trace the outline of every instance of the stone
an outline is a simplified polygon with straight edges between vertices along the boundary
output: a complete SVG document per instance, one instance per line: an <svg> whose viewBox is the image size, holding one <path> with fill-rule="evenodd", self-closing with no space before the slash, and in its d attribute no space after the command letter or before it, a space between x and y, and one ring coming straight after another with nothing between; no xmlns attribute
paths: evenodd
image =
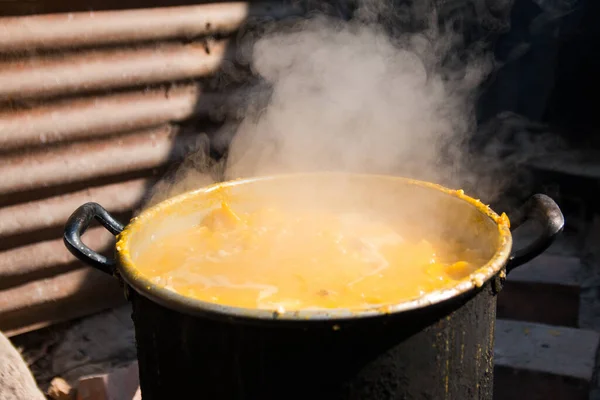
<svg viewBox="0 0 600 400"><path fill-rule="evenodd" d="M573 327L579 327L581 290L579 284L582 265L579 258L575 257L552 254L542 254L530 262L518 267L509 273L503 290L498 297L498 318L534 322Z"/></svg>
<svg viewBox="0 0 600 400"><path fill-rule="evenodd" d="M130 400L141 399L141 394L139 388L138 366L136 361L126 367L114 370L108 373L85 377L80 379L77 391L78 395L77 400Z"/></svg>
<svg viewBox="0 0 600 400"><path fill-rule="evenodd" d="M55 377L51 382L49 387L47 391L47 395L53 400L71 400L75 397L73 388L63 379L59 377Z"/></svg>
<svg viewBox="0 0 600 400"><path fill-rule="evenodd" d="M589 394L593 387L594 371L597 351L600 341L600 333L595 331L508 320L497 320L495 342L495 399L500 400L516 398L570 400L588 400Z"/></svg>
<svg viewBox="0 0 600 400"><path fill-rule="evenodd" d="M22 356L6 336L0 332L0 399L5 400L45 400L45 397L39 389L33 376Z"/></svg>

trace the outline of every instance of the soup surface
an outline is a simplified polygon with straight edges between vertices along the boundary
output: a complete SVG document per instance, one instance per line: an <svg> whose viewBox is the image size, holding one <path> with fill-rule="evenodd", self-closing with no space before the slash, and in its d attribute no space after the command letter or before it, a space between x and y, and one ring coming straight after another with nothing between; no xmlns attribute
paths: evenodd
<svg viewBox="0 0 600 400"><path fill-rule="evenodd" d="M362 215L313 211L287 212L279 208L266 208L253 212L240 212L232 210L224 201L220 206L207 215L198 225L154 241L135 258L139 272L150 277L157 284L183 295L209 302L232 306L283 311L309 309L361 309L396 304L417 298L429 292L450 286L471 273L486 261L479 253L448 243L433 243L422 238L414 240L394 229L391 224Z"/></svg>

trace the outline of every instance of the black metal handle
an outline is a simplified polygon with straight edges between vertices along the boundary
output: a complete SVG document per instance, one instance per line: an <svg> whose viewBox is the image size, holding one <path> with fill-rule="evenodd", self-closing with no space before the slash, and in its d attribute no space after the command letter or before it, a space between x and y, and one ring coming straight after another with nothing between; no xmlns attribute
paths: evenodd
<svg viewBox="0 0 600 400"><path fill-rule="evenodd" d="M543 252L552 244L557 236L563 230L564 224L564 217L558 205L548 196L541 194L536 194L530 198L520 210L511 219L511 229L515 229L528 220L534 220L542 225L542 233L532 243L521 249L514 251L510 256L506 268L508 272L540 255Z"/></svg>
<svg viewBox="0 0 600 400"><path fill-rule="evenodd" d="M103 226L115 236L122 232L124 228L123 224L116 220L103 207L96 203L90 202L81 206L71 215L66 224L63 237L65 245L70 252L80 260L108 274L112 275L116 265L116 260L108 258L92 250L82 242L81 237L89 227L90 223L95 219L100 222Z"/></svg>

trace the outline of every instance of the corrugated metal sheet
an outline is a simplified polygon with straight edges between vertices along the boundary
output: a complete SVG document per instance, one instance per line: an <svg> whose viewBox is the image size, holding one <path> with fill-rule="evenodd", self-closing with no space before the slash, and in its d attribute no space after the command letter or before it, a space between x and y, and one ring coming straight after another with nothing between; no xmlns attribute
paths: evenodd
<svg viewBox="0 0 600 400"><path fill-rule="evenodd" d="M124 213L135 207L153 181L142 178L129 181L113 183L108 185L90 188L84 190L29 202L0 208L0 240L7 236L32 232L36 230L48 228L62 224L78 206L86 202L94 201L101 204L112 213Z"/></svg>
<svg viewBox="0 0 600 400"><path fill-rule="evenodd" d="M225 2L221 3L159 8L145 8L0 18L0 329L11 335L42 327L52 323L79 317L123 303L122 289L115 280L82 265L67 252L61 240L62 228L67 218L76 207L90 200L99 202L116 215L127 216L137 207L155 179L156 171L205 143L198 134L211 125L208 117L217 110L220 115L229 93L206 92L200 83L217 71L233 50L228 38L250 17L278 17L298 13L299 9L276 3ZM102 228L91 228L83 239L93 248L108 251L115 240ZM31 4L31 11L41 13L52 9L69 11L69 5L55 1L54 6L39 3ZM0 8L16 15L28 13L26 5L1 3Z"/></svg>
<svg viewBox="0 0 600 400"><path fill-rule="evenodd" d="M290 7L275 3L249 4L245 2L230 2L225 4L209 4L164 8L114 11L78 12L49 15L40 15L24 17L0 18L0 52L78 47L106 44L121 44L125 42L137 42L163 40L177 38L192 38L209 35L233 33L248 17L275 16L289 15Z"/></svg>
<svg viewBox="0 0 600 400"><path fill-rule="evenodd" d="M153 127L165 123L182 121L194 115L207 115L212 107L219 102L219 95L212 93L203 93L196 84L129 91L121 93L54 101L49 103L37 103L28 108L14 109L0 113L0 149L10 149L105 136L110 133Z"/></svg>
<svg viewBox="0 0 600 400"><path fill-rule="evenodd" d="M29 57L0 63L0 101L34 97L38 98L77 93L95 90L116 89L124 87L180 80L209 75L217 71L222 62L228 47L227 40L213 41L208 40L184 44L156 44L127 48L77 51L68 53L51 54L41 57Z"/></svg>
<svg viewBox="0 0 600 400"><path fill-rule="evenodd" d="M64 251L64 245L61 238L49 240L37 242L30 244L9 249L0 253L0 289L4 289L24 284L31 280L32 278L52 276L56 271L69 269L69 265L78 264L68 252ZM91 247L100 251L106 250L113 240L112 235L102 227L90 228L86 233L85 238L86 243Z"/></svg>
<svg viewBox="0 0 600 400"><path fill-rule="evenodd" d="M177 156L181 156L191 148L197 139L196 135L179 135L176 128L168 125L162 127L139 131L125 135L72 143L65 143L55 147L41 147L26 152L3 155L0 165L0 195L10 195L16 192L31 190L38 188L91 180L95 178L120 174L126 172L155 168L163 165Z"/></svg>

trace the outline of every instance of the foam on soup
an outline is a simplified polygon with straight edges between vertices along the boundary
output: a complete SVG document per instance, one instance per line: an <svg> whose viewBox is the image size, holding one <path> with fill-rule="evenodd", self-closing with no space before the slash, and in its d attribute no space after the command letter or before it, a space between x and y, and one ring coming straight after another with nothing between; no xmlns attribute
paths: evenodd
<svg viewBox="0 0 600 400"><path fill-rule="evenodd" d="M232 210L224 200L220 206L204 217L197 225L156 240L137 256L136 263L140 272L150 277L153 282L185 296L208 302L231 306L284 311L314 309L362 309L400 303L420 297L429 292L451 286L471 273L486 261L482 255L448 242L438 243L423 237L416 239L403 234L387 221L360 214L319 210L287 210L281 207L266 207L251 211ZM404 232L411 231L410 227L403 227Z"/></svg>

